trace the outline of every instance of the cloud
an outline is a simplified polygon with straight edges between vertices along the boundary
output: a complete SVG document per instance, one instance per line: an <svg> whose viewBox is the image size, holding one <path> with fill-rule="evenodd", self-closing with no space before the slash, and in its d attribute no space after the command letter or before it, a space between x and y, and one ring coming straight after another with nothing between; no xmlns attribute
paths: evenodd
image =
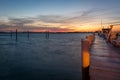
<svg viewBox="0 0 120 80"><path fill-rule="evenodd" d="M10 21L8 22L16 25L23 26L25 24L29 23L33 23L35 21L29 18L9 18L8 20Z"/></svg>
<svg viewBox="0 0 120 80"><path fill-rule="evenodd" d="M10 32L11 30L14 31L17 29L19 30L17 31L29 31L27 30L32 31L44 31L48 30L52 32L60 32L69 31L73 31L74 29L65 28L57 27L42 27L28 26L20 26L22 27L8 25L0 25L0 31Z"/></svg>
<svg viewBox="0 0 120 80"><path fill-rule="evenodd" d="M65 23L65 21L66 17L58 15L39 15L38 17L41 21L49 23Z"/></svg>
<svg viewBox="0 0 120 80"><path fill-rule="evenodd" d="M23 24L21 25L29 23L33 23L37 21L47 23L60 23L61 24L74 22L79 21L84 21L93 19L93 17L97 17L95 16L99 14L100 16L100 12L103 13L105 12L105 9L100 9L92 8L92 9L84 11L73 12L75 13L73 14L59 15L39 15L34 17L22 18L9 18L8 20L12 23L17 24L21 24L19 25ZM76 13L78 14L75 14Z"/></svg>
<svg viewBox="0 0 120 80"><path fill-rule="evenodd" d="M119 15L113 16L115 15L110 15L110 11L105 9L101 9L93 8L92 9L84 11L78 11L70 14L62 15L38 15L34 17L29 17L17 18L11 17L13 18L9 18L8 17L7 22L1 22L0 20L0 30L5 30L5 29L7 30L14 29L16 28L24 31L25 30L46 30L48 29L52 31L56 31L59 30L57 31L67 30L65 31L70 30L74 30L78 28L80 29L84 29L81 27L85 27L88 26L88 27L96 25L100 25L100 19L102 15L104 18L108 18L110 20L106 21L107 24L114 23L119 23L120 19L120 17L117 16Z"/></svg>

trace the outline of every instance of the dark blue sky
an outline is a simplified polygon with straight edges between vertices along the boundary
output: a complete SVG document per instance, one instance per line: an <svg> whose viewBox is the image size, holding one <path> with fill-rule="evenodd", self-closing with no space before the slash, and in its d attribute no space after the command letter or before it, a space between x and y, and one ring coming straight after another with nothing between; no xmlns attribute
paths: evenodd
<svg viewBox="0 0 120 80"><path fill-rule="evenodd" d="M0 15L3 16L32 16L42 14L62 14L72 12L81 10L79 9L81 8L85 8L86 10L87 6L83 6L83 3L82 5L80 0L0 0L0 8L1 12Z"/></svg>
<svg viewBox="0 0 120 80"><path fill-rule="evenodd" d="M46 14L44 15L53 14L68 14L73 12L82 11L83 11L95 8L96 9L107 9L115 11L115 10L120 11L119 6L120 8L119 2L120 4L120 0L0 0L0 16L16 17L23 16L34 16L44 14L42 15Z"/></svg>

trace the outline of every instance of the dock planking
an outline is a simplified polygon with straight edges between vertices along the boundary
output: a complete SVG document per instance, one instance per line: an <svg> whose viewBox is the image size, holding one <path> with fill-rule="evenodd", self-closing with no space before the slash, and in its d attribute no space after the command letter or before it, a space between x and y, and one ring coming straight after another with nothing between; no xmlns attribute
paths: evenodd
<svg viewBox="0 0 120 80"><path fill-rule="evenodd" d="M96 35L95 38L95 40L93 44L91 49L90 60L91 60L90 63L90 70L89 68L90 74L90 80L120 80L120 48L117 48L108 43L102 38Z"/></svg>

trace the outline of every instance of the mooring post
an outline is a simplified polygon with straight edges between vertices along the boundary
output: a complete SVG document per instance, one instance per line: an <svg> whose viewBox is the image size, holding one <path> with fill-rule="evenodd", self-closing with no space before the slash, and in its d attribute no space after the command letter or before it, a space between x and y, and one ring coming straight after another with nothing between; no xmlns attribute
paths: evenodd
<svg viewBox="0 0 120 80"><path fill-rule="evenodd" d="M45 34L46 39L49 39L49 31L46 31Z"/></svg>
<svg viewBox="0 0 120 80"><path fill-rule="evenodd" d="M48 38L49 40L49 31L47 31Z"/></svg>
<svg viewBox="0 0 120 80"><path fill-rule="evenodd" d="M29 30L27 33L28 41L29 39Z"/></svg>
<svg viewBox="0 0 120 80"><path fill-rule="evenodd" d="M82 80L90 80L89 72L90 62L90 55L89 48L90 50L89 45L89 40L85 39L86 40L82 40L81 43L82 44L81 49L82 47L81 52L81 58L82 60L81 59L82 63Z"/></svg>
<svg viewBox="0 0 120 80"><path fill-rule="evenodd" d="M47 40L47 30L45 33L45 37Z"/></svg>
<svg viewBox="0 0 120 80"><path fill-rule="evenodd" d="M12 31L11 29L10 36L12 40Z"/></svg>
<svg viewBox="0 0 120 80"><path fill-rule="evenodd" d="M18 37L17 34L17 28L16 31L16 42L18 40L17 37Z"/></svg>

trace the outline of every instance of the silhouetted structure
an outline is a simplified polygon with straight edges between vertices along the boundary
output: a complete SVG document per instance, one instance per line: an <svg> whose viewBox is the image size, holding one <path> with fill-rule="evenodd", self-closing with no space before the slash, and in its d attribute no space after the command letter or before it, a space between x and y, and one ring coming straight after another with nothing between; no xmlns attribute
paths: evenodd
<svg viewBox="0 0 120 80"><path fill-rule="evenodd" d="M28 41L29 39L29 30L27 33Z"/></svg>
<svg viewBox="0 0 120 80"><path fill-rule="evenodd" d="M18 40L17 36L18 38L17 33L17 28L16 31L16 41Z"/></svg>
<svg viewBox="0 0 120 80"><path fill-rule="evenodd" d="M11 29L10 36L12 40L12 31Z"/></svg>
<svg viewBox="0 0 120 80"><path fill-rule="evenodd" d="M46 39L49 39L49 31L46 31Z"/></svg>

